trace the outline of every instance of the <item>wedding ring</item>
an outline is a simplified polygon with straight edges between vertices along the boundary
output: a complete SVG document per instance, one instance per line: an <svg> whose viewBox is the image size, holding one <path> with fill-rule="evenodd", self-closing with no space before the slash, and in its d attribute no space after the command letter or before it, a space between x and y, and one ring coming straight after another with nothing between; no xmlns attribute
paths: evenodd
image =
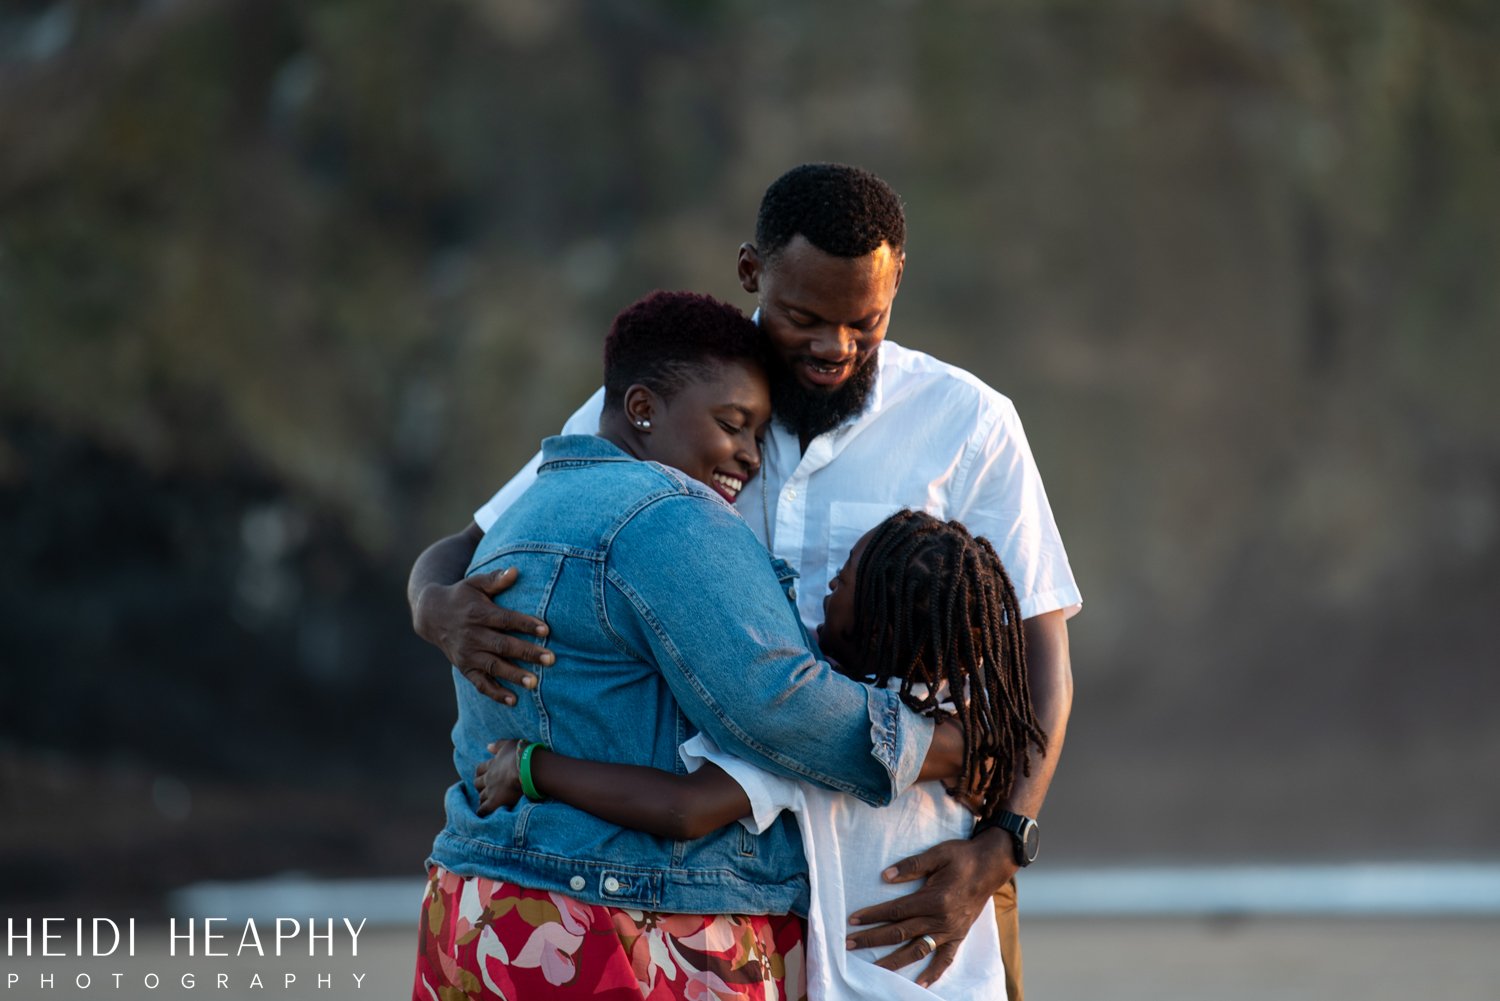
<svg viewBox="0 0 1500 1001"><path fill-rule="evenodd" d="M919 940L925 943L927 947L927 955L933 953L937 947L937 941L929 934L923 934Z"/></svg>

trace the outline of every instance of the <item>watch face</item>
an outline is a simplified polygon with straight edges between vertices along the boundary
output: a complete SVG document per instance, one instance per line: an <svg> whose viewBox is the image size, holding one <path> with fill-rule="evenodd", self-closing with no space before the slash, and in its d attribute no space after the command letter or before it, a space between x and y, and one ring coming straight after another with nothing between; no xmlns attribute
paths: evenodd
<svg viewBox="0 0 1500 1001"><path fill-rule="evenodd" d="M1021 847L1028 864L1035 861L1039 853L1040 837L1038 825L1034 821L1026 823L1021 834Z"/></svg>

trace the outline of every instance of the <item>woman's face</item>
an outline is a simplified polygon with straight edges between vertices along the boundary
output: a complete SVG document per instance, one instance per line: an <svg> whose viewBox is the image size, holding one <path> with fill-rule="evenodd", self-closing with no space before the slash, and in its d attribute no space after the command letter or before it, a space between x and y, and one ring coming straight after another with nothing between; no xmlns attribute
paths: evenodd
<svg viewBox="0 0 1500 1001"><path fill-rule="evenodd" d="M658 400L651 418L651 431L641 440L642 457L673 467L712 488L731 504L761 465L760 444L772 415L767 377L758 365L735 360L716 364L711 375L688 382L669 400Z"/></svg>
<svg viewBox="0 0 1500 1001"><path fill-rule="evenodd" d="M824 600L824 623L817 628L818 645L827 659L844 669L843 673L858 677L860 665L852 663L857 647L855 632L855 587L860 559L874 530L872 528L855 543L842 567L829 583L829 593Z"/></svg>

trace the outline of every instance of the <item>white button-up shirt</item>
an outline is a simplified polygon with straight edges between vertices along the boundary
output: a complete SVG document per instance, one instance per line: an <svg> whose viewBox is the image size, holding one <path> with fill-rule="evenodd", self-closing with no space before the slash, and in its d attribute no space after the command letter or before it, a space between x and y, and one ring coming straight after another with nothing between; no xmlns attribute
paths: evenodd
<svg viewBox="0 0 1500 1001"><path fill-rule="evenodd" d="M765 442L761 475L745 486L734 504L762 542L803 576L795 601L809 631L822 624L827 582L836 574L856 540L890 514L903 507L923 510L941 519L962 521L973 534L989 538L1012 579L1024 618L1063 608L1069 617L1081 607L1081 597L1018 415L1010 400L967 372L887 340L879 347L879 372L865 410L849 422L814 439L802 453L797 436L774 422ZM473 516L485 531L535 478L539 454ZM604 400L602 387L565 423L564 434L596 434Z"/></svg>

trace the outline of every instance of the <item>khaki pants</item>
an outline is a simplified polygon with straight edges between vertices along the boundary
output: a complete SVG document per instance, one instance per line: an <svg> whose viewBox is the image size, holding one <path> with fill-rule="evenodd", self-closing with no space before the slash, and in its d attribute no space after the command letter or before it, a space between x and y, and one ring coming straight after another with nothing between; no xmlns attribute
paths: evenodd
<svg viewBox="0 0 1500 1001"><path fill-rule="evenodd" d="M1000 947L1005 968L1006 994L1009 1001L1024 1001L1024 992L1022 981L1022 965L1016 885L1013 879L994 896L994 905L999 931Z"/></svg>

